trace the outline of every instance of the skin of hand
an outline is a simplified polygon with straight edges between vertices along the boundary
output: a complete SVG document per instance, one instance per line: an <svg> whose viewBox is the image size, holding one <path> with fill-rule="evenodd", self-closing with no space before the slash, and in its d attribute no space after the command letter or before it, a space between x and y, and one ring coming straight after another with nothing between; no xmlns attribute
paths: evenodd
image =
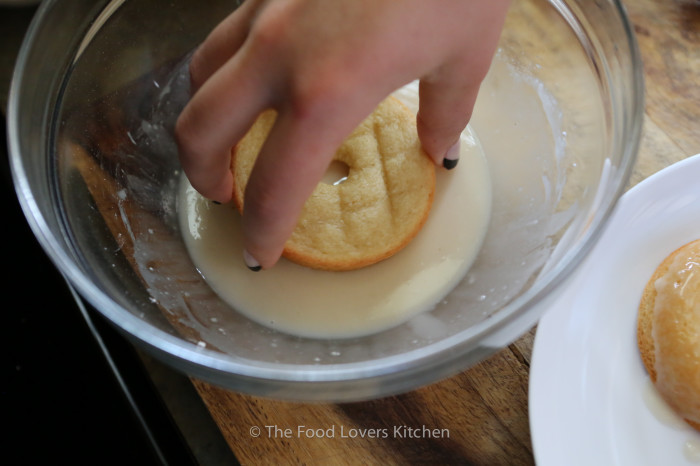
<svg viewBox="0 0 700 466"><path fill-rule="evenodd" d="M177 120L175 131L182 167L192 186L206 198L227 203L232 197L233 178L229 168L231 147L245 134L261 111L273 107L279 116L259 155L246 187L243 220L245 263L253 270L272 267L280 256L307 198L321 179L338 146L375 107L393 91L414 80L420 78L417 129L424 150L439 164L452 169L459 154L459 135L469 122L480 85L490 67L510 0L247 0L212 31L193 55L190 65L192 96Z"/></svg>

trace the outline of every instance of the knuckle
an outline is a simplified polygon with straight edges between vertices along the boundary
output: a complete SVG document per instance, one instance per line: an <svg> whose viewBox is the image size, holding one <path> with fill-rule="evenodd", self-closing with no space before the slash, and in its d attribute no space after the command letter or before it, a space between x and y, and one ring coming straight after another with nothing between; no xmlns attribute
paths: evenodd
<svg viewBox="0 0 700 466"><path fill-rule="evenodd" d="M268 220L276 218L281 203L279 195L269 188L275 185L264 182L260 183L249 183L246 188L245 193L244 208L246 212L255 215L256 218Z"/></svg>
<svg viewBox="0 0 700 466"><path fill-rule="evenodd" d="M255 213L264 217L273 214L276 207L280 203L279 195L274 188L277 184L268 170L261 170L257 164L253 168L245 188L245 208Z"/></svg>
<svg viewBox="0 0 700 466"><path fill-rule="evenodd" d="M322 116L338 102L350 96L347 91L345 76L341 69L320 65L295 74L290 81L288 94L290 109L298 119L310 118L318 115Z"/></svg>
<svg viewBox="0 0 700 466"><path fill-rule="evenodd" d="M251 45L257 53L266 54L270 54L273 50L278 49L283 42L282 37L283 32L279 29L276 29L272 27L267 27L266 24L257 23L251 32L250 38L251 40Z"/></svg>
<svg viewBox="0 0 700 466"><path fill-rule="evenodd" d="M285 238L277 238L283 242L294 227L296 218L306 198L285 183L284 177L280 178L280 174L270 170L261 169L256 164L250 177L244 193L244 215L254 219L254 224L263 225L267 227L274 226L272 229L264 228L266 234L275 237L281 234Z"/></svg>
<svg viewBox="0 0 700 466"><path fill-rule="evenodd" d="M474 78L475 83L481 83L487 75L490 69L491 61L487 59L481 59L483 60L478 60L473 64L473 68Z"/></svg>
<svg viewBox="0 0 700 466"><path fill-rule="evenodd" d="M181 160L187 158L192 152L195 146L194 142L196 138L193 129L193 121L192 112L187 107L179 116L175 124L174 135L179 151Z"/></svg>
<svg viewBox="0 0 700 466"><path fill-rule="evenodd" d="M192 56L188 67L191 83L194 89L201 86L205 80L207 75L207 71L209 68L206 53L199 47Z"/></svg>
<svg viewBox="0 0 700 466"><path fill-rule="evenodd" d="M466 126L471 113L465 110L455 113L432 113L426 116L424 112L419 112L416 119L417 127L417 131L422 144L427 153L436 159L441 158L451 145L458 139L460 134Z"/></svg>
<svg viewBox="0 0 700 466"><path fill-rule="evenodd" d="M197 120L196 112L192 111L188 107L180 115L175 123L174 134L175 144L176 142L179 161L182 168L188 175L197 175L203 170L207 170L211 157L203 156L207 154L207 138L202 135L200 125L197 125Z"/></svg>
<svg viewBox="0 0 700 466"><path fill-rule="evenodd" d="M274 202L272 197L266 194L264 190L256 192L248 189L245 194L244 203L244 214L250 217L252 216L256 218L258 223L265 223L276 216L273 215L274 209Z"/></svg>
<svg viewBox="0 0 700 466"><path fill-rule="evenodd" d="M453 74L463 76L466 83L471 86L478 85L487 76L491 63L490 56L482 54L473 55L465 53L463 56L456 60L453 64L454 69Z"/></svg>
<svg viewBox="0 0 700 466"><path fill-rule="evenodd" d="M456 124L451 115L446 113L443 109L434 109L429 113L427 115L425 111L419 111L416 117L417 131L421 134L429 135L435 139L439 139L445 135L454 131Z"/></svg>
<svg viewBox="0 0 700 466"><path fill-rule="evenodd" d="M287 42L286 38L290 37L290 30L294 22L288 16L287 12L282 8L278 7L275 2L267 7L261 15L256 19L251 28L249 36L253 47L257 48L261 52L269 51L280 48Z"/></svg>

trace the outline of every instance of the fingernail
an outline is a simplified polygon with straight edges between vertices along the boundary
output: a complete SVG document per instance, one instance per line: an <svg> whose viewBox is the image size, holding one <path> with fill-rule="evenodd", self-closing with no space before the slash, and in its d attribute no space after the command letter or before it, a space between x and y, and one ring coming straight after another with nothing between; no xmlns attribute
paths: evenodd
<svg viewBox="0 0 700 466"><path fill-rule="evenodd" d="M460 140L458 139L456 143L448 149L443 160L443 167L449 170L455 168L459 160L460 154Z"/></svg>
<svg viewBox="0 0 700 466"><path fill-rule="evenodd" d="M217 205L221 205L221 202L215 200L211 201L213 202L213 204Z"/></svg>
<svg viewBox="0 0 700 466"><path fill-rule="evenodd" d="M252 271L256 272L261 271L262 267L258 262L252 255L249 254L247 250L243 250L243 255L244 261L247 267Z"/></svg>

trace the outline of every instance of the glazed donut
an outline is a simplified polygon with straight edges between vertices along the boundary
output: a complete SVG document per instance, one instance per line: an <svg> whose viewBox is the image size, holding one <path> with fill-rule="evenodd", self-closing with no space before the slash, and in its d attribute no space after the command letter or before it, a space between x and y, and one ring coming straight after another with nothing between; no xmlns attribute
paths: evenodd
<svg viewBox="0 0 700 466"><path fill-rule="evenodd" d="M668 256L658 267L644 289L638 314L637 340L643 363L651 379L666 402L694 428L700 431L700 239L681 247Z"/></svg>
<svg viewBox="0 0 700 466"><path fill-rule="evenodd" d="M348 177L338 184L319 183L304 206L294 232L285 245L283 256L292 261L311 268L336 271L352 270L373 264L394 255L413 239L425 223L432 204L435 186L435 166L422 149L416 130L415 116L396 98L390 97L384 101L352 132L335 153L334 160L348 165ZM245 188L257 156L276 118L275 110L268 110L261 114L248 132L232 150L231 169L234 178L233 199L240 212L244 209Z"/></svg>

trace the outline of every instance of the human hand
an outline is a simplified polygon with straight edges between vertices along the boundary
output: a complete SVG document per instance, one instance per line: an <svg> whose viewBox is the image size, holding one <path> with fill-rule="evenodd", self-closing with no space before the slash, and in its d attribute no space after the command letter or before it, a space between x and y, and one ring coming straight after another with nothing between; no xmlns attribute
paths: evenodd
<svg viewBox="0 0 700 466"><path fill-rule="evenodd" d="M457 162L459 135L469 121L478 90L492 60L509 2L505 0L248 0L216 27L192 57L190 68L193 96L177 120L176 133L182 166L193 187L207 198L226 203L232 198L233 177L229 169L231 147L245 134L260 112L270 107L278 110L278 118L259 155L246 187L243 226L246 265L255 270L272 267L280 256L307 198L321 179L338 146L365 117L391 92L416 79L420 79L417 130L424 149L436 163L451 169Z"/></svg>

